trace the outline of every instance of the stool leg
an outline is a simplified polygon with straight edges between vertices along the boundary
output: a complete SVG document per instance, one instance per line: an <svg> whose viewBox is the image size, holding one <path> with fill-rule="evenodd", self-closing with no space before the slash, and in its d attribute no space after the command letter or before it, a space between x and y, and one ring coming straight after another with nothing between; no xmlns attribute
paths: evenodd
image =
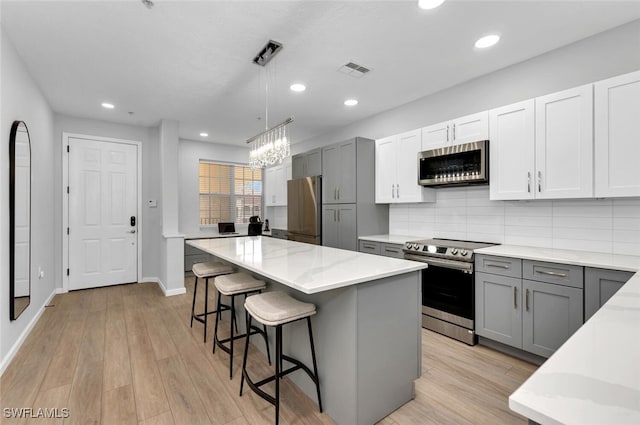
<svg viewBox="0 0 640 425"><path fill-rule="evenodd" d="M206 343L207 329L208 306L208 299L209 283L209 279L208 276L205 280L205 293L204 314L204 343Z"/></svg>
<svg viewBox="0 0 640 425"><path fill-rule="evenodd" d="M234 328L233 323L237 321L235 321L235 295L231 295L231 307L230 336L230 342L229 340L230 345L229 366L229 375L230 381L232 378L233 357L234 351ZM236 324L236 334L237 332L237 322Z"/></svg>
<svg viewBox="0 0 640 425"><path fill-rule="evenodd" d="M309 334L310 344L312 357L313 369L314 374L315 378L314 380L316 385L317 393L318 400L319 410L322 414L323 409L322 408L321 398L319 385L319 381L315 351L310 317L307 317L308 330Z"/></svg>
<svg viewBox="0 0 640 425"><path fill-rule="evenodd" d="M272 365L270 357L270 351L269 346L267 333L267 329L266 325L263 325L264 335L263 334L265 341L266 349L268 360L268 362L270 366Z"/></svg>
<svg viewBox="0 0 640 425"><path fill-rule="evenodd" d="M214 340L212 349L212 353L215 353L215 351L218 339L217 336L218 325L219 323L221 312L221 294L220 292L216 290L217 299L216 316L214 328Z"/></svg>
<svg viewBox="0 0 640 425"><path fill-rule="evenodd" d="M278 325L276 328L276 353L275 366L276 370L275 383L275 425L279 425L279 401L280 383L282 368L282 325Z"/></svg>
<svg viewBox="0 0 640 425"><path fill-rule="evenodd" d="M250 334L248 333L245 339L245 343L242 368L240 390L239 395L242 396L243 386L245 378L246 373L246 369L247 357L249 345ZM246 317L246 328L249 329L251 328L251 317L247 312Z"/></svg>
<svg viewBox="0 0 640 425"><path fill-rule="evenodd" d="M193 323L195 312L195 306L197 290L198 281L198 277L196 275L195 280L194 289L192 305L191 316L191 320L190 325L191 329L193 327Z"/></svg>

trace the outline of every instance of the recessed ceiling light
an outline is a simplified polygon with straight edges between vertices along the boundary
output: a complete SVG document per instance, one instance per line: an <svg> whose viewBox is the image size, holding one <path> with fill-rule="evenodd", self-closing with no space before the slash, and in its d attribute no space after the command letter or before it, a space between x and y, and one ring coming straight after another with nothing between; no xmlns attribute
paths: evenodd
<svg viewBox="0 0 640 425"><path fill-rule="evenodd" d="M344 105L349 106L354 106L358 104L358 100L354 99L348 99L344 101Z"/></svg>
<svg viewBox="0 0 640 425"><path fill-rule="evenodd" d="M205 132L201 132L200 135L202 137L208 137L208 133Z"/></svg>
<svg viewBox="0 0 640 425"><path fill-rule="evenodd" d="M299 83L295 83L290 86L290 90L297 92L302 92L306 90L306 86L303 84Z"/></svg>
<svg viewBox="0 0 640 425"><path fill-rule="evenodd" d="M500 40L500 36L496 34L491 34L493 35L488 35L483 37L479 39L475 42L475 47L478 48L486 48L490 47L494 45Z"/></svg>
<svg viewBox="0 0 640 425"><path fill-rule="evenodd" d="M445 0L419 0L418 5L421 9L423 9L427 10L436 8L443 4Z"/></svg>
<svg viewBox="0 0 640 425"><path fill-rule="evenodd" d="M104 108L109 109L114 109L115 106L113 104L105 102L104 102L100 105Z"/></svg>

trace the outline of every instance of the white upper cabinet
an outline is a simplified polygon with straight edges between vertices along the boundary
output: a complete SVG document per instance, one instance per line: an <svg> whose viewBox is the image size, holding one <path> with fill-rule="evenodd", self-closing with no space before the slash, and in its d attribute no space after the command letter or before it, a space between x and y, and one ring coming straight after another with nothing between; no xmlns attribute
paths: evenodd
<svg viewBox="0 0 640 425"><path fill-rule="evenodd" d="M593 93L592 84L579 87L490 110L490 200L500 200L588 198L593 196Z"/></svg>
<svg viewBox="0 0 640 425"><path fill-rule="evenodd" d="M435 202L435 190L422 187L418 183L418 154L421 150L421 129L415 130L382 139L376 140L376 150L375 154L376 164L375 176L376 192L376 203L399 203L422 202Z"/></svg>
<svg viewBox="0 0 640 425"><path fill-rule="evenodd" d="M291 158L286 158L281 165L270 167L265 169L265 187L264 192L265 202L265 206L287 206L287 180L291 179L292 173L292 167Z"/></svg>
<svg viewBox="0 0 640 425"><path fill-rule="evenodd" d="M495 200L530 199L534 198L533 176L535 167L534 130L534 99L525 101L491 110L489 114L490 140L489 150L490 154L490 199Z"/></svg>
<svg viewBox="0 0 640 425"><path fill-rule="evenodd" d="M640 196L640 172L638 172L638 161L640 157L640 150L639 131L635 128L640 125L640 71L612 78L595 83L595 197Z"/></svg>
<svg viewBox="0 0 640 425"><path fill-rule="evenodd" d="M435 124L422 128L422 150L436 149L445 146L454 145L483 140L487 140L489 136L488 110L482 112L469 115L452 120Z"/></svg>
<svg viewBox="0 0 640 425"><path fill-rule="evenodd" d="M593 196L593 85L587 85L544 96L535 99L536 109L535 149L536 153L536 197L548 199L563 198L584 198Z"/></svg>

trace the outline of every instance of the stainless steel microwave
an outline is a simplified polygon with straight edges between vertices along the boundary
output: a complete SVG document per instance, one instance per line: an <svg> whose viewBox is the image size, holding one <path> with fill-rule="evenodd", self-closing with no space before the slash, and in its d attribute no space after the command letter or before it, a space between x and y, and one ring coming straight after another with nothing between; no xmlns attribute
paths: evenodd
<svg viewBox="0 0 640 425"><path fill-rule="evenodd" d="M485 140L424 151L418 154L418 166L419 184L423 186L438 186L442 187L450 186L480 185L489 183L489 141Z"/></svg>

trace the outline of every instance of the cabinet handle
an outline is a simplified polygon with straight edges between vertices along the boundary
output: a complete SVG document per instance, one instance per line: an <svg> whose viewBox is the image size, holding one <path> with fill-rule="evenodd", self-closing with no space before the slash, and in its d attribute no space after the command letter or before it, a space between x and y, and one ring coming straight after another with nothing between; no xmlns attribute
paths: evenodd
<svg viewBox="0 0 640 425"><path fill-rule="evenodd" d="M449 125L447 125L446 141L449 142Z"/></svg>
<svg viewBox="0 0 640 425"><path fill-rule="evenodd" d="M565 278L567 277L567 274L565 273L550 271L540 270L536 270L536 274L537 273L548 275Z"/></svg>
<svg viewBox="0 0 640 425"><path fill-rule="evenodd" d="M531 193L531 175L530 171L528 172L527 173L527 192L530 193Z"/></svg>
<svg viewBox="0 0 640 425"><path fill-rule="evenodd" d="M517 287L514 286L513 288L514 292L513 303L514 301L514 309L517 309Z"/></svg>
<svg viewBox="0 0 640 425"><path fill-rule="evenodd" d="M340 210L337 210L337 216L338 220L336 221L340 222Z"/></svg>
<svg viewBox="0 0 640 425"><path fill-rule="evenodd" d="M392 184L392 192L391 190L392 194L392 198L395 198L394 191L394 186L396 185Z"/></svg>
<svg viewBox="0 0 640 425"><path fill-rule="evenodd" d="M538 171L538 192L541 192L541 179L542 179L541 175L541 171Z"/></svg>
<svg viewBox="0 0 640 425"><path fill-rule="evenodd" d="M396 196L399 200L400 195L399 194L399 184L397 184L396 187Z"/></svg>
<svg viewBox="0 0 640 425"><path fill-rule="evenodd" d="M529 311L529 289L526 289L525 298L525 305L526 311Z"/></svg>
<svg viewBox="0 0 640 425"><path fill-rule="evenodd" d="M340 200L340 189L338 186L337 191L337 199Z"/></svg>
<svg viewBox="0 0 640 425"><path fill-rule="evenodd" d="M336 210L334 210L334 215L333 213L334 217L334 222L337 221L336 216L337 218L336 214Z"/></svg>
<svg viewBox="0 0 640 425"><path fill-rule="evenodd" d="M456 138L455 132L456 126L457 125L453 124L453 140L457 139Z"/></svg>
<svg viewBox="0 0 640 425"><path fill-rule="evenodd" d="M337 198L337 188L334 187L334 200L338 199Z"/></svg>
<svg viewBox="0 0 640 425"><path fill-rule="evenodd" d="M492 267L501 268L507 270L510 268L508 265L499 264L495 263L485 263L485 266L488 267Z"/></svg>
<svg viewBox="0 0 640 425"><path fill-rule="evenodd" d="M385 252L394 253L396 254L400 252L398 249L386 248L385 247Z"/></svg>

